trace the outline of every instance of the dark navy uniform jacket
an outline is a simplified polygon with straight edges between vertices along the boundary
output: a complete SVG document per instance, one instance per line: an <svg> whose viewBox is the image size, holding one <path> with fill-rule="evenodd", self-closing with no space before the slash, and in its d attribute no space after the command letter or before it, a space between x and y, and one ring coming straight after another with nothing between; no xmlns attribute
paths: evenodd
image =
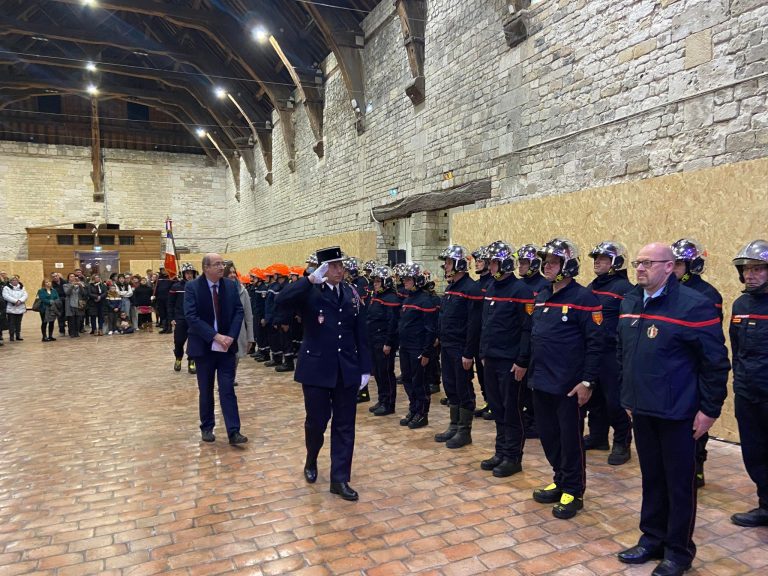
<svg viewBox="0 0 768 576"><path fill-rule="evenodd" d="M734 392L751 402L768 402L768 293L763 292L756 294L744 293L733 304L731 321L729 332L733 358Z"/></svg>
<svg viewBox="0 0 768 576"><path fill-rule="evenodd" d="M408 297L408 293L403 284L401 283L400 283L395 286L395 291L398 297L401 301L403 301Z"/></svg>
<svg viewBox="0 0 768 576"><path fill-rule="evenodd" d="M432 296L423 290L419 289L410 293L403 303L398 326L400 348L430 358L435 357L436 351L434 345L437 335L438 308L433 301Z"/></svg>
<svg viewBox="0 0 768 576"><path fill-rule="evenodd" d="M618 324L621 304L626 293L632 290L634 286L628 280L626 270L620 270L613 273L608 273L598 276L587 286L597 298L603 309L603 326L606 332L606 344L612 347L616 346Z"/></svg>
<svg viewBox="0 0 768 576"><path fill-rule="evenodd" d="M252 311L254 318L259 319L264 318L267 290L266 283L262 280L258 280L256 284L251 284L248 288L251 304Z"/></svg>
<svg viewBox="0 0 768 576"><path fill-rule="evenodd" d="M602 308L592 291L572 280L569 284L553 295L551 287L545 288L536 296L533 316L531 340L532 344L529 383L531 388L552 394L567 394L581 381L595 382L599 374L602 356L605 350L605 332L602 326Z"/></svg>
<svg viewBox="0 0 768 576"><path fill-rule="evenodd" d="M359 276L350 282L354 285L360 297L366 305L368 304L371 296L370 291L371 286L368 280L363 276Z"/></svg>
<svg viewBox="0 0 768 576"><path fill-rule="evenodd" d="M727 393L726 386L730 366L719 316L709 299L680 284L672 274L660 295L643 303L644 291L640 285L626 295L621 307L619 326L618 356L620 364L621 405L634 413L673 420L692 419L699 410L711 417L718 418Z"/></svg>
<svg viewBox="0 0 768 576"><path fill-rule="evenodd" d="M449 283L441 300L439 315L439 337L441 348L461 349L463 358L474 358L478 353L479 347L483 300L480 285L465 274L459 280Z"/></svg>
<svg viewBox="0 0 768 576"><path fill-rule="evenodd" d="M168 297L168 310L170 319L178 321L184 319L184 294L186 281L182 279L182 280L175 282L170 289Z"/></svg>
<svg viewBox="0 0 768 576"><path fill-rule="evenodd" d="M530 343L531 321L534 308L534 296L529 287L512 273L509 277L495 281L488 287L485 295L482 316L482 333L480 343L480 357L510 360L521 367L528 367L530 355Z"/></svg>
<svg viewBox="0 0 768 576"><path fill-rule="evenodd" d="M480 289L480 293L484 296L486 292L489 285L494 281L492 275L488 272L484 272L486 273L481 274L476 281Z"/></svg>
<svg viewBox="0 0 768 576"><path fill-rule="evenodd" d="M265 302L265 312L264 317L266 321L267 325L275 325L277 322L274 317L275 313L275 296L283 289L283 285L276 281L275 281L267 287L267 296Z"/></svg>
<svg viewBox="0 0 768 576"><path fill-rule="evenodd" d="M535 296L544 289L550 286L552 284L543 276L538 272L528 276L523 277L522 280L533 292L534 296Z"/></svg>
<svg viewBox="0 0 768 576"><path fill-rule="evenodd" d="M398 345L398 326L401 308L401 300L393 290L389 289L377 294L373 294L367 307L366 321L369 340L370 345L381 347L385 345L396 349Z"/></svg>
<svg viewBox="0 0 768 576"><path fill-rule="evenodd" d="M290 326L296 323L296 318L299 313L295 306L292 308L288 306L276 306L276 304L272 316L272 324L277 325L286 325ZM275 296L288 286L295 283L287 280L275 289L275 294L272 301L276 303Z"/></svg>
<svg viewBox="0 0 768 576"><path fill-rule="evenodd" d="M721 295L717 289L698 275L694 274L691 274L689 279L683 283L683 285L698 292L703 295L712 302L717 310L719 317L722 323L723 317L723 300Z"/></svg>
<svg viewBox="0 0 768 576"><path fill-rule="evenodd" d="M335 388L340 377L344 387L360 387L362 374L371 374L371 358L367 344L366 329L361 311L362 304L350 287L344 281L339 284L342 294L341 304L327 284L314 285L306 277L286 285L275 297L277 309L298 310L302 319L304 334L293 379L305 385L326 388Z"/></svg>

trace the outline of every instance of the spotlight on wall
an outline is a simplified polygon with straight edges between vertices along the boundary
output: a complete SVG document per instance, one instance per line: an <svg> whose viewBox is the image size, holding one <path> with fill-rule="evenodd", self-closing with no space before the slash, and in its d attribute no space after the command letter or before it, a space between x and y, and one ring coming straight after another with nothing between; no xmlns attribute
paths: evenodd
<svg viewBox="0 0 768 576"><path fill-rule="evenodd" d="M262 27L258 26L254 27L251 33L252 34L252 38L258 42L262 43L267 41L269 37L268 31Z"/></svg>
<svg viewBox="0 0 768 576"><path fill-rule="evenodd" d="M372 102L368 102L368 103L365 110L366 114L370 114L372 112L373 108L373 104Z"/></svg>
<svg viewBox="0 0 768 576"><path fill-rule="evenodd" d="M91 95L92 96L94 96L98 95L99 91L96 85L92 84L89 84L86 89L87 93Z"/></svg>
<svg viewBox="0 0 768 576"><path fill-rule="evenodd" d="M196 131L197 136L200 138L202 138L206 136L207 134L206 130L205 130L202 128L197 128Z"/></svg>
<svg viewBox="0 0 768 576"><path fill-rule="evenodd" d="M96 72L97 68L95 63L91 61L90 61L86 63L85 67L87 71L92 72Z"/></svg>

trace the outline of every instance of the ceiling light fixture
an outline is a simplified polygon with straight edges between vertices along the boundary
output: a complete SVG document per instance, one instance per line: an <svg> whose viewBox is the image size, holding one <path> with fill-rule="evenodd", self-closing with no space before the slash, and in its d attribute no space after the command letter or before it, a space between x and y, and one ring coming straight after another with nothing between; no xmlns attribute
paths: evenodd
<svg viewBox="0 0 768 576"><path fill-rule="evenodd" d="M88 62L87 62L85 67L87 71L92 72L96 72L97 68L95 63L91 61L90 61Z"/></svg>
<svg viewBox="0 0 768 576"><path fill-rule="evenodd" d="M224 99L227 95L227 91L225 90L221 87L216 87L214 91L217 98L220 99Z"/></svg>
<svg viewBox="0 0 768 576"><path fill-rule="evenodd" d="M98 95L99 91L96 85L92 84L89 84L86 89L87 93L93 96Z"/></svg>
<svg viewBox="0 0 768 576"><path fill-rule="evenodd" d="M197 136L200 138L202 138L206 136L207 134L206 130L205 130L202 128L197 128L196 131Z"/></svg>
<svg viewBox="0 0 768 576"><path fill-rule="evenodd" d="M254 40L261 43L266 42L269 37L268 31L262 27L255 27L252 31L252 36Z"/></svg>

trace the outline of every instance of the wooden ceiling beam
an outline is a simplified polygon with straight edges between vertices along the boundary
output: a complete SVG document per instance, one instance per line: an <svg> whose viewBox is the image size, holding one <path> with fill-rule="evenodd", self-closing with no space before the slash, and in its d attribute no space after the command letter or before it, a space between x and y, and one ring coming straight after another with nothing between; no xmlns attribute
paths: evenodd
<svg viewBox="0 0 768 576"><path fill-rule="evenodd" d="M424 69L425 47L426 0L395 0L395 5L400 21L409 65L413 80L406 88L406 93L415 106L425 101L425 76Z"/></svg>

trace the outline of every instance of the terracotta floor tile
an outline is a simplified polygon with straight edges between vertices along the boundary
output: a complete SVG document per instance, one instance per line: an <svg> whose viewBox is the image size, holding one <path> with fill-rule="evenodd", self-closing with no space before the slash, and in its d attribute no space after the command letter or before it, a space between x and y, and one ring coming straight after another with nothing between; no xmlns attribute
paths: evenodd
<svg viewBox="0 0 768 576"><path fill-rule="evenodd" d="M584 576L616 574L647 576L651 567L621 566L614 554L637 542L640 501L640 476L636 456L626 466L609 467L606 453L589 453L584 511L568 522L552 518L551 507L538 504L531 499L531 489L549 483L552 474L537 440L526 442L523 473L501 480L478 468L493 450L493 422L475 420L472 446L450 451L431 437L448 425L448 410L434 402L426 430L402 430L396 417L372 418L365 403L359 407L355 458L351 483L361 494L359 503L344 502L328 493L329 461L327 445L320 457L318 483L309 486L303 479L303 404L300 388L289 375L280 375L247 358L240 363L237 392L244 432L252 440L241 450L227 445L218 411L217 443L202 444L197 421L197 388L193 375L173 373L169 350L171 338L154 333L121 338L63 339L48 346L28 338L12 357L0 348L0 374L12 374L13 387L0 382L0 420L10 433L0 447L0 574L139 576L155 574L186 576L217 574L336 576L491 574L495 576ZM729 523L730 514L756 506L754 486L744 472L739 447L710 440L706 486L700 493L695 540L699 549L692 576L742 576L768 573L768 529L745 530ZM129 386L117 385L105 373L137 374L136 358L145 370ZM48 374L51 365L81 377L52 385ZM23 330L37 330L34 315L27 315ZM33 430L24 425L30 414L40 415Z"/></svg>

